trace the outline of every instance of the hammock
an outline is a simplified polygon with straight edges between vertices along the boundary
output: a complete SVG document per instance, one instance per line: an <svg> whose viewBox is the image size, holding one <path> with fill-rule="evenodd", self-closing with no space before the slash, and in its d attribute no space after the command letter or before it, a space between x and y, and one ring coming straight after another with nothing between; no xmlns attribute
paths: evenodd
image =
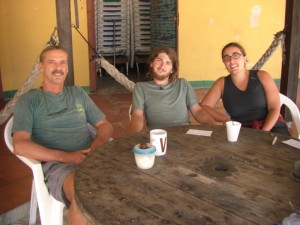
<svg viewBox="0 0 300 225"><path fill-rule="evenodd" d="M10 116L13 112L14 106L21 95L27 92L31 89L37 78L40 73L38 66L39 62L39 57L38 57L35 64L32 69L30 74L27 79L19 90L15 94L13 98L6 105L4 109L0 111L0 124L3 124ZM121 73L111 64L106 60L101 55L97 54L99 56L93 59L99 68L104 68L108 73L111 76L118 82L122 85L127 89L132 92L135 85L135 83L129 80L125 75ZM267 50L254 66L251 68L254 70L259 70L269 58L276 49L280 42L284 46L284 38L285 36L282 30L281 32L276 33L273 41ZM54 35L56 27L51 37L49 42L46 44L44 48L50 45L57 45L59 42L58 37Z"/></svg>
<svg viewBox="0 0 300 225"><path fill-rule="evenodd" d="M15 93L13 98L5 105L5 108L0 111L0 124L3 124L10 116L13 113L14 107L19 97L30 90L38 77L40 73L39 64L39 57L37 57L35 62L28 77L25 81L20 89ZM45 48L51 45L55 45L59 44L59 42L58 38L55 34L57 30L57 28L55 28L51 36L49 41L45 44L44 48Z"/></svg>

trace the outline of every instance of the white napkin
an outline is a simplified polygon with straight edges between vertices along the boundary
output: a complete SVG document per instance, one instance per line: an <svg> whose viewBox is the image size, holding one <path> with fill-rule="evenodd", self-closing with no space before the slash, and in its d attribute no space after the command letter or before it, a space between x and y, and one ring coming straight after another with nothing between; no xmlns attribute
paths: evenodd
<svg viewBox="0 0 300 225"><path fill-rule="evenodd" d="M210 137L213 131L202 130L190 129L187 131L187 134L196 135L202 136L206 136Z"/></svg>
<svg viewBox="0 0 300 225"><path fill-rule="evenodd" d="M282 143L284 143L293 147L300 149L300 141L299 141L292 139L288 139L290 140L282 141Z"/></svg>

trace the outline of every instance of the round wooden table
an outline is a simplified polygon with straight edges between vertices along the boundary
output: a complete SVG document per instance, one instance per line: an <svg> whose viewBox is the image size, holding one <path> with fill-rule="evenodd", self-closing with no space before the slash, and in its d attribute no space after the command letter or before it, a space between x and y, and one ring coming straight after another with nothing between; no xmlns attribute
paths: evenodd
<svg viewBox="0 0 300 225"><path fill-rule="evenodd" d="M215 224L243 225L248 224L276 224L282 222L283 218L293 213L289 201L293 204L296 209L300 210L300 183L290 179L290 173L296 160L300 160L300 150L285 144L281 142L290 138L279 134L276 144L272 145L273 137L270 133L248 128L241 128L238 142L234 143L227 142L225 126L209 126L193 125L167 128L168 136L167 153L163 156L156 157L154 167L145 171L137 168L132 150L135 144L149 142L149 132L126 136L112 141L100 147L90 154L79 167L75 176L75 194L79 209L90 224L102 224L106 225L123 224L141 224L145 225L178 224L188 225ZM212 131L212 136L201 136L186 134L189 129Z"/></svg>

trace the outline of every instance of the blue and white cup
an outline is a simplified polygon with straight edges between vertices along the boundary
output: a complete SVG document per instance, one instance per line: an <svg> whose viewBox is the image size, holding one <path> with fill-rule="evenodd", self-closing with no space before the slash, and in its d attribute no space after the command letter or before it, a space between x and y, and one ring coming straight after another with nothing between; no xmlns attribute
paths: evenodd
<svg viewBox="0 0 300 225"><path fill-rule="evenodd" d="M155 154L156 150L155 146L149 143L145 143L147 144L138 144L131 150L134 152L136 164L137 164L138 168L143 169L149 169L153 167L155 160Z"/></svg>

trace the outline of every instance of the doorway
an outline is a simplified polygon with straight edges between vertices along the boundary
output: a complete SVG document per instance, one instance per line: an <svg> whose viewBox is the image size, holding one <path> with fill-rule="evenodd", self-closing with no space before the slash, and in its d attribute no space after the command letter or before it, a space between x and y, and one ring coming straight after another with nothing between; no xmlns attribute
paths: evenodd
<svg viewBox="0 0 300 225"><path fill-rule="evenodd" d="M146 58L154 48L163 45L167 45L172 47L177 50L177 0L87 0L88 34L89 43L96 47L97 51L103 55L105 59L109 58L109 62L114 65L122 73L134 82L147 80L145 73L147 69L144 63L144 59L140 62L138 67L136 63L139 57ZM93 62L90 62L90 86L91 92L95 92L102 88L107 88L120 85L113 78L106 74L100 74ZM97 30L98 24L101 29L106 29L106 34ZM117 57L125 57L124 60L117 64ZM95 53L89 50L89 58L95 57ZM134 14L134 18L138 18L136 21L132 20ZM133 30L133 25L139 28ZM138 77L138 68L140 72Z"/></svg>

